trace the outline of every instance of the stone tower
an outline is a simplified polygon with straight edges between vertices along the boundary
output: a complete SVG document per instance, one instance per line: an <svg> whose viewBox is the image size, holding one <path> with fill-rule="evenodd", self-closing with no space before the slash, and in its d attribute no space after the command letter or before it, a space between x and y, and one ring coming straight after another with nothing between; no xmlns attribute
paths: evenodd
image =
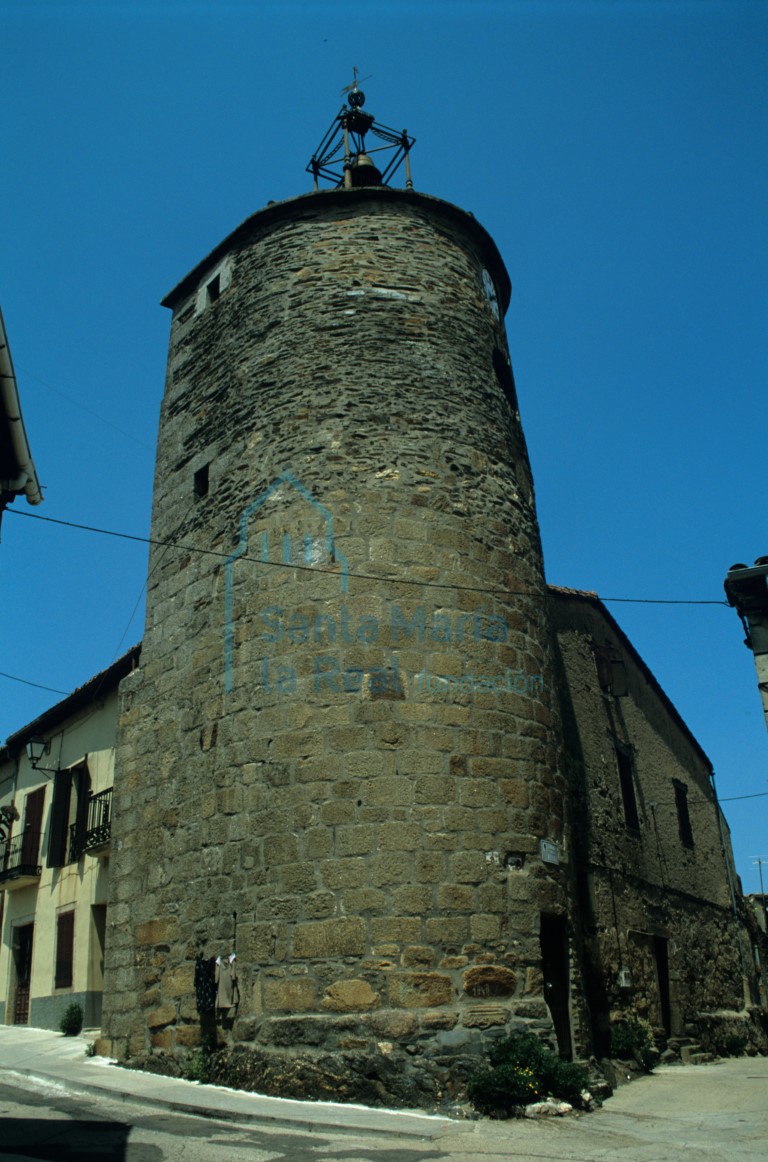
<svg viewBox="0 0 768 1162"><path fill-rule="evenodd" d="M140 669L123 682L103 1031L116 1052L177 1051L198 1044L202 1025L194 989L195 958L237 954L241 1003L216 1021L218 1043L248 1045L266 1060L287 1051L304 1059L332 1049L338 1061L386 1060L391 1075L405 1076L418 1057L425 1085L434 1061L520 1023L552 1028L541 985L541 917L564 917L562 782L545 586L532 484L503 323L511 282L493 240L468 212L412 189L347 184L267 206L239 226L166 297L173 319L157 453L146 622Z"/></svg>

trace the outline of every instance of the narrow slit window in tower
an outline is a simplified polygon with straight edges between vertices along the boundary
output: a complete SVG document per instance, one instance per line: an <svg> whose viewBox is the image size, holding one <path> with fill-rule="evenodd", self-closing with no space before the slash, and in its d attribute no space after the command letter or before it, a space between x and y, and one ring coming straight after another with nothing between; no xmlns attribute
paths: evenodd
<svg viewBox="0 0 768 1162"><path fill-rule="evenodd" d="M209 490L209 465L207 464L197 470L194 474L194 494L195 498L199 499L207 495Z"/></svg>
<svg viewBox="0 0 768 1162"><path fill-rule="evenodd" d="M512 410L517 412L518 404L513 374L509 363L499 348L495 348L492 357L493 365L497 380Z"/></svg>

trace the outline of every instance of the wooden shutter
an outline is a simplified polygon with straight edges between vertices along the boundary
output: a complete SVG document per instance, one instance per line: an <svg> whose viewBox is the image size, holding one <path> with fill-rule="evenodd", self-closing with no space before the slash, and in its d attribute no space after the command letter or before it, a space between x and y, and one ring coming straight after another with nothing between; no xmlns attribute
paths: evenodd
<svg viewBox="0 0 768 1162"><path fill-rule="evenodd" d="M22 847L22 864L26 866L34 866L38 864L45 794L45 787L41 787L26 796L25 804Z"/></svg>
<svg viewBox="0 0 768 1162"><path fill-rule="evenodd" d="M69 770L60 770L55 772L47 861L50 867L55 868L64 866L67 861L68 824L71 788L71 775Z"/></svg>
<svg viewBox="0 0 768 1162"><path fill-rule="evenodd" d="M688 848L694 848L694 842L688 804L688 787L680 781L675 779L673 783L678 819L679 835L682 842Z"/></svg>
<svg viewBox="0 0 768 1162"><path fill-rule="evenodd" d="M630 752L620 744L614 744L619 774L626 826L630 831L639 832L640 828L634 782L634 766Z"/></svg>
<svg viewBox="0 0 768 1162"><path fill-rule="evenodd" d="M75 826L74 853L78 860L84 848L87 827L91 780L88 766L86 761L72 769L72 778L76 796L76 812L74 822Z"/></svg>
<svg viewBox="0 0 768 1162"><path fill-rule="evenodd" d="M625 661L617 651L606 645L595 646L595 657L598 675L599 683L603 692L618 697L624 697L628 695L628 682Z"/></svg>

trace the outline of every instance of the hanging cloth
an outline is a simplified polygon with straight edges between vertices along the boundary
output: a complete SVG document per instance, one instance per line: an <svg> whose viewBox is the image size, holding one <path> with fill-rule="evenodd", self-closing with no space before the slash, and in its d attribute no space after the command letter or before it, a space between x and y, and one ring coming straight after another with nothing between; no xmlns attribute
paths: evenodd
<svg viewBox="0 0 768 1162"><path fill-rule="evenodd" d="M228 1016L234 1016L234 1010L237 1006L240 999L236 964L234 955L228 959L217 958L215 975L216 989L216 1008L221 1012L226 1011Z"/></svg>
<svg viewBox="0 0 768 1162"><path fill-rule="evenodd" d="M199 952L195 960L194 985L197 1009L199 1013L214 1012L216 1005L216 966L215 957L205 958Z"/></svg>

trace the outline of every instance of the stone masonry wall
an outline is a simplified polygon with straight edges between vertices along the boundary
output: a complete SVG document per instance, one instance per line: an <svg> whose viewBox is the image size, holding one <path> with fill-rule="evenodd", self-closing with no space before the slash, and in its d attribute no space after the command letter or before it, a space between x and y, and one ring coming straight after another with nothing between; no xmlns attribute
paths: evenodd
<svg viewBox="0 0 768 1162"><path fill-rule="evenodd" d="M194 957L228 954L236 941L242 994L237 1017L220 1035L265 1046L357 1047L417 1041L430 1053L464 1046L522 1020L551 1028L540 980L539 916L566 910L563 786L550 637L533 492L502 321L509 281L491 238L466 214L423 194L371 189L318 193L256 213L169 297L174 313L157 457L146 629L140 670L123 682L103 1027L116 1052L196 1045L201 1033L193 989ZM560 867L539 858L542 838L560 844Z"/></svg>

